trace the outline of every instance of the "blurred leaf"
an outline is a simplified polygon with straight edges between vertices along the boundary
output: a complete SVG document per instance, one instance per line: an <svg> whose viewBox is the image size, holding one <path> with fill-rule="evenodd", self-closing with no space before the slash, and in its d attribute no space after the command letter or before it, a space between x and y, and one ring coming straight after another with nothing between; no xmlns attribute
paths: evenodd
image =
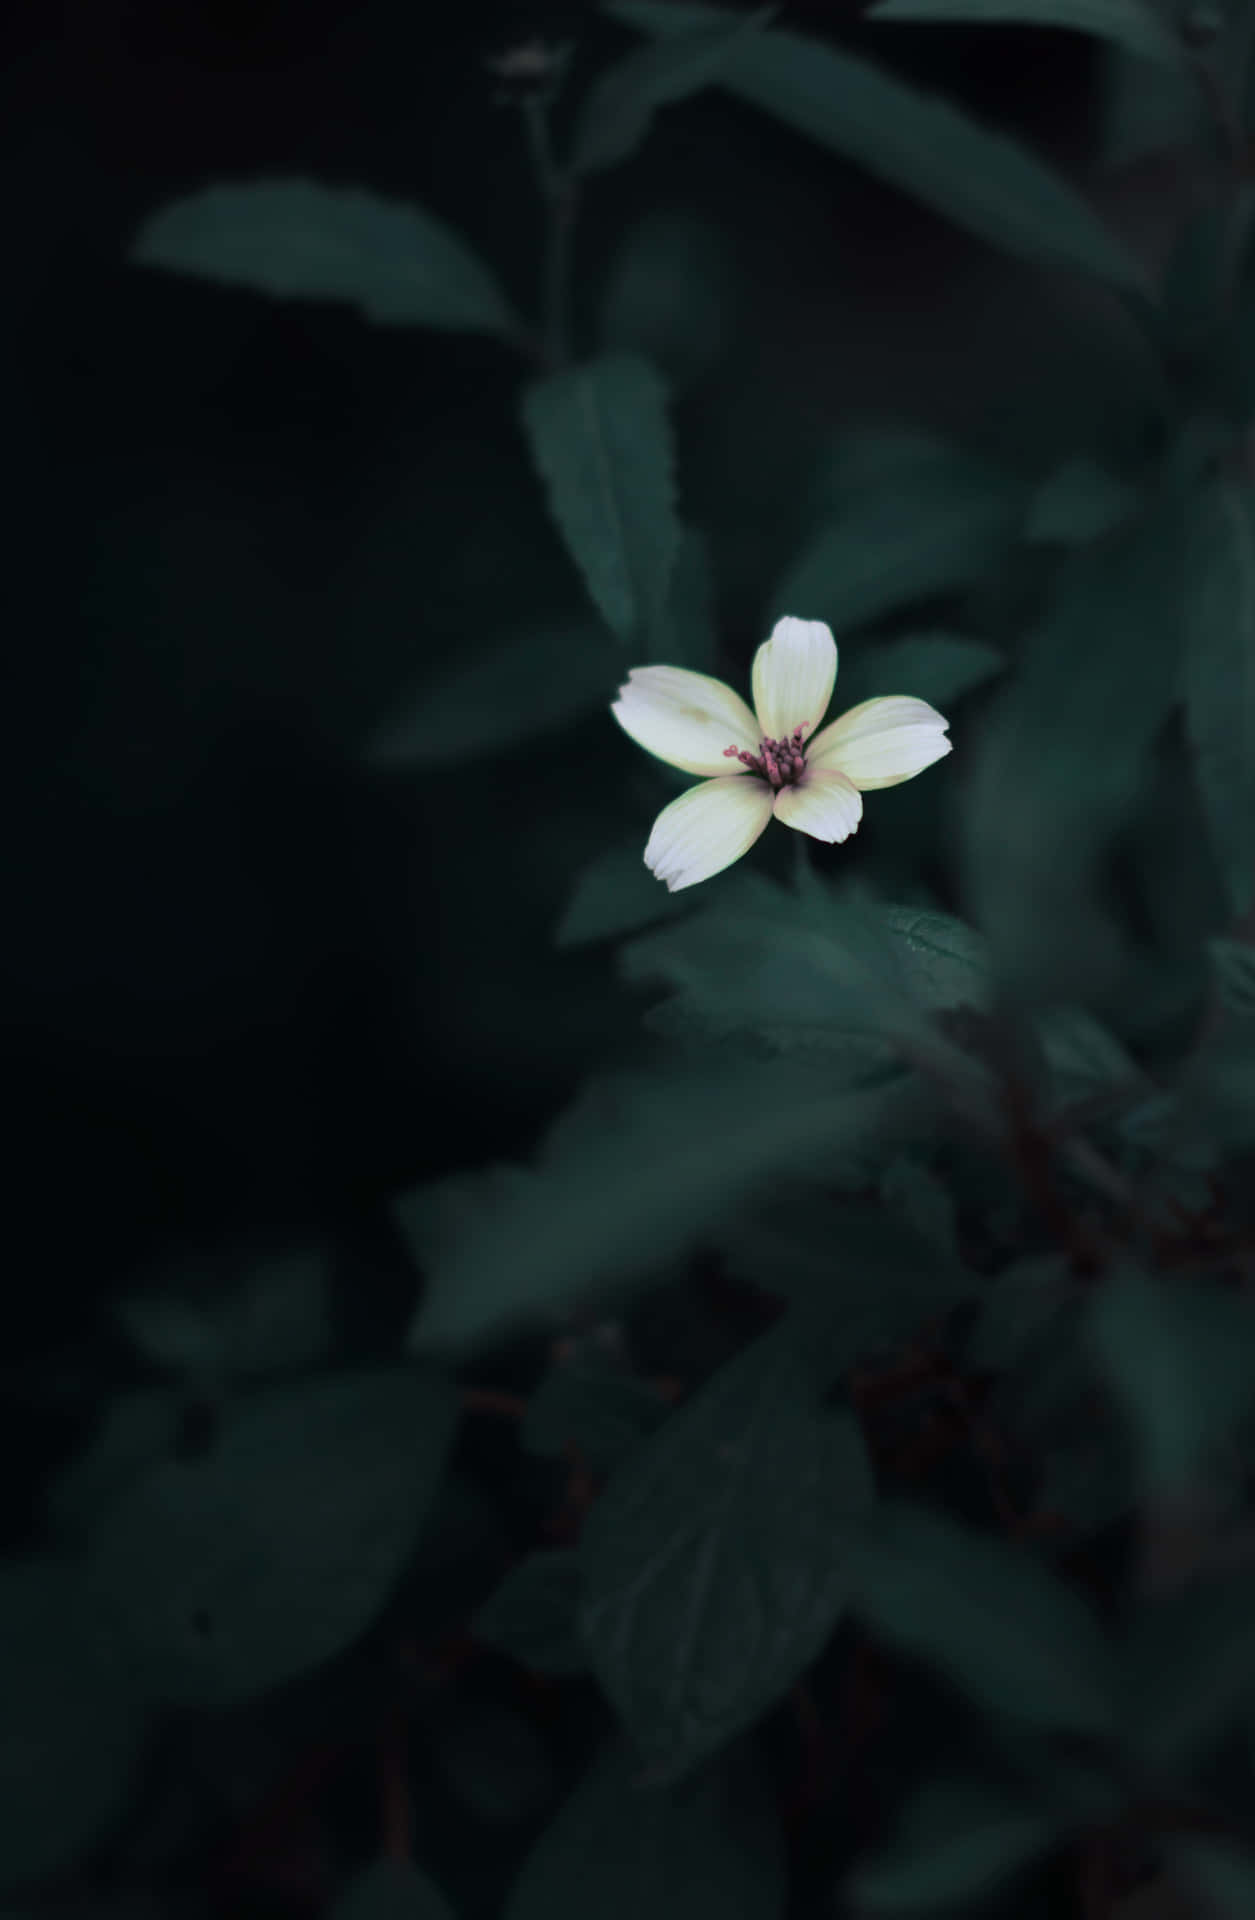
<svg viewBox="0 0 1255 1920"><path fill-rule="evenodd" d="M912 196L995 245L1029 259L1095 274L1117 288L1143 290L1143 272L1070 185L1017 143L984 129L948 103L917 91L868 62L792 32L771 30L734 53L720 74L720 83L739 96ZM730 17L722 8L663 0L609 0L606 10L625 24L662 38L714 26Z"/></svg>
<svg viewBox="0 0 1255 1920"><path fill-rule="evenodd" d="M153 1363L206 1382L306 1369L325 1353L331 1334L330 1264L324 1251L265 1256L242 1255L227 1261L171 1262L161 1274L162 1288L125 1297L118 1305L118 1315L135 1345Z"/></svg>
<svg viewBox="0 0 1255 1920"><path fill-rule="evenodd" d="M1054 1839L1053 1822L985 1784L947 1780L927 1786L908 1804L893 1845L879 1861L865 1865L853 1875L851 1891L862 1913L910 1914L981 1898L1049 1850Z"/></svg>
<svg viewBox="0 0 1255 1920"><path fill-rule="evenodd" d="M1255 1018L1255 949L1242 941L1215 938L1207 942L1218 993L1222 1003L1229 1011L1243 1019Z"/></svg>
<svg viewBox="0 0 1255 1920"><path fill-rule="evenodd" d="M513 1567L470 1623L474 1636L509 1655L530 1670L552 1674L582 1672L588 1667L588 1654L578 1629L578 1607L581 1584L580 1560L577 1551L553 1549L531 1553Z"/></svg>
<svg viewBox="0 0 1255 1920"><path fill-rule="evenodd" d="M157 1460L173 1456L186 1403L183 1395L164 1387L120 1393L109 1403L89 1446L53 1479L48 1494L48 1516L53 1529L79 1542L102 1508Z"/></svg>
<svg viewBox="0 0 1255 1920"><path fill-rule="evenodd" d="M1023 997L1089 997L1125 963L1118 930L1096 886L1100 860L1145 787L1150 751L1174 701L1182 638L1182 477L1173 473L1144 515L1100 542L1064 557L1054 598L1027 644L1017 675L992 706L962 798L965 892L994 947L1006 983Z"/></svg>
<svg viewBox="0 0 1255 1920"><path fill-rule="evenodd" d="M1111 1726L1114 1706L1108 1654L1098 1625L1076 1593L1022 1549L970 1531L935 1512L900 1501L879 1508L856 1557L853 1608L874 1632L913 1656L936 1667L983 1709L1043 1728L1105 1734Z"/></svg>
<svg viewBox="0 0 1255 1920"><path fill-rule="evenodd" d="M599 1920L783 1920L785 1893L782 1851L772 1804L748 1769L715 1768L673 1790L642 1785L633 1756L623 1748L609 1752L582 1781L527 1857L504 1909L504 1920L552 1920L562 1914L595 1914Z"/></svg>
<svg viewBox="0 0 1255 1920"><path fill-rule="evenodd" d="M666 605L680 534L675 508L674 456L662 382L645 361L628 354L612 354L529 384L523 398L523 418L535 461L544 483L553 517L597 607L619 639L651 644Z"/></svg>
<svg viewBox="0 0 1255 1920"><path fill-rule="evenodd" d="M1031 1363L1035 1351L1042 1346L1042 1335L1066 1308L1074 1290L1064 1256L1051 1253L1021 1256L1005 1266L984 1292L979 1314L970 1331L965 1349L966 1364L980 1371L1003 1372L1027 1356Z"/></svg>
<svg viewBox="0 0 1255 1920"><path fill-rule="evenodd" d="M89 1542L91 1586L124 1624L153 1695L177 1703L215 1705L244 1701L328 1659L361 1634L377 1614L413 1548L443 1467L455 1416L455 1400L447 1383L420 1371L388 1371L321 1378L260 1391L225 1408L209 1450L156 1463L101 1510Z"/></svg>
<svg viewBox="0 0 1255 1920"><path fill-rule="evenodd" d="M893 694L909 694L924 700L944 713L967 693L1006 669L1006 658L992 645L942 631L913 634L844 650L834 705L842 711L869 698Z"/></svg>
<svg viewBox="0 0 1255 1920"><path fill-rule="evenodd" d="M1197 502L1187 554L1187 636L1184 677L1187 726L1206 814L1235 915L1245 914L1255 895L1255 540L1249 495L1222 483L1207 490Z"/></svg>
<svg viewBox="0 0 1255 1920"><path fill-rule="evenodd" d="M1227 1730L1245 1721L1255 1700L1255 1585L1248 1570L1199 1576L1183 1587L1146 1600L1132 1624L1123 1658L1125 1748L1140 1777L1162 1783L1189 1779Z"/></svg>
<svg viewBox="0 0 1255 1920"><path fill-rule="evenodd" d="M530 1399L519 1435L525 1450L542 1457L563 1458L571 1446L595 1473L609 1472L632 1447L661 1424L670 1409L656 1390L610 1359L587 1352L572 1359L556 1359Z"/></svg>
<svg viewBox="0 0 1255 1920"><path fill-rule="evenodd" d="M568 948L635 931L660 919L679 916L691 902L659 885L653 873L643 864L644 837L637 835L629 845L607 848L582 871L553 937L557 948Z"/></svg>
<svg viewBox="0 0 1255 1920"><path fill-rule="evenodd" d="M525 625L487 653L454 664L432 684L421 687L395 717L388 717L367 749L372 762L385 767L454 768L466 765L469 757L507 751L561 729L598 708L608 709L623 671L608 643L609 635L593 619L558 617Z"/></svg>
<svg viewBox="0 0 1255 1920"><path fill-rule="evenodd" d="M1178 70L1185 64L1184 49L1141 0L878 0L866 16L874 21L957 22L969 24L1018 25L1069 29L1117 44L1130 52Z"/></svg>
<svg viewBox="0 0 1255 1920"><path fill-rule="evenodd" d="M210 187L164 207L145 221L131 249L132 260L282 296L349 301L377 323L425 326L512 336L519 326L495 278L457 233L418 207L295 179Z"/></svg>
<svg viewBox="0 0 1255 1920"><path fill-rule="evenodd" d="M1112 45L1102 50L1100 128L1101 161L1107 169L1123 169L1148 156L1188 147L1204 133L1208 119L1202 92L1193 73L1148 62Z"/></svg>
<svg viewBox="0 0 1255 1920"><path fill-rule="evenodd" d="M751 42L777 11L772 6L750 14L728 15L726 22L633 50L602 71L594 80L581 104L574 129L570 166L576 175L619 164L637 148L647 134L655 113L663 106L681 101L711 85L731 55L747 41Z"/></svg>
<svg viewBox="0 0 1255 1920"><path fill-rule="evenodd" d="M667 601L657 634L657 654L665 663L713 674L718 647L714 605L714 586L706 538L693 529L683 529Z"/></svg>
<svg viewBox="0 0 1255 1920"><path fill-rule="evenodd" d="M1003 472L956 448L949 463L935 460L891 491L870 491L810 540L771 595L766 610L769 621L789 612L822 618L840 633L931 597L968 587L995 566L1010 547L1021 508L1015 484Z"/></svg>
<svg viewBox="0 0 1255 1920"><path fill-rule="evenodd" d="M481 1820L504 1825L537 1818L554 1796L558 1779L544 1742L522 1715L491 1704L464 1704L450 1726L434 1742L433 1756L453 1793Z"/></svg>
<svg viewBox="0 0 1255 1920"><path fill-rule="evenodd" d="M40 1877L71 1866L121 1814L128 1798L143 1735L143 1719L126 1666L92 1606L77 1563L10 1559L0 1569L0 1695L4 1731L0 1743L0 1883L6 1886Z"/></svg>
<svg viewBox="0 0 1255 1920"><path fill-rule="evenodd" d="M1134 1430L1147 1489L1153 1494L1184 1491L1255 1401L1255 1310L1233 1291L1206 1281L1172 1285L1128 1267L1108 1278L1092 1298L1088 1331L1097 1362Z"/></svg>
<svg viewBox="0 0 1255 1920"><path fill-rule="evenodd" d="M904 1154L896 1157L885 1169L880 1181L880 1196L889 1212L898 1214L921 1239L948 1259L958 1260L955 1207L952 1193L934 1171L919 1161Z"/></svg>
<svg viewBox="0 0 1255 1920"><path fill-rule="evenodd" d="M819 1076L800 1075L796 1063L769 1062L750 1068L623 1074L595 1082L562 1117L533 1169L462 1184L469 1203L457 1230L433 1222L431 1190L419 1189L399 1203L399 1221L428 1277L427 1293L410 1338L417 1348L463 1346L528 1320L555 1315L607 1288L638 1279L693 1244L747 1189L875 1135L898 1103L880 1091L832 1092Z"/></svg>
<svg viewBox="0 0 1255 1920"><path fill-rule="evenodd" d="M593 1507L580 1543L585 1585L581 1621L597 1675L658 1779L675 1779L760 1716L819 1654L848 1598L850 1538L873 1494L861 1433L851 1418L825 1413L798 1357L786 1341L770 1334L729 1364L624 1463Z"/></svg>
<svg viewBox="0 0 1255 1920"><path fill-rule="evenodd" d="M1034 1026L1049 1070L1053 1102L1058 1108L1103 1092L1118 1094L1131 1105L1145 1095L1150 1083L1122 1044L1093 1016L1082 1008L1064 1005L1048 1008L1038 1015Z"/></svg>
<svg viewBox="0 0 1255 1920"><path fill-rule="evenodd" d="M734 329L741 288L727 237L701 214L679 207L650 210L630 226L611 258L600 304L599 335L603 350L635 353L656 365L674 390L711 369L724 350Z"/></svg>
<svg viewBox="0 0 1255 1920"><path fill-rule="evenodd" d="M453 1910L439 1889L419 1867L408 1861L382 1857L356 1876L340 1894L331 1907L331 1920L454 1920Z"/></svg>
<svg viewBox="0 0 1255 1920"><path fill-rule="evenodd" d="M1066 461L1045 478L1030 500L1023 533L1027 541L1065 545L1082 544L1099 537L1128 517L1137 497L1135 491L1088 456L1077 456Z"/></svg>
<svg viewBox="0 0 1255 1920"><path fill-rule="evenodd" d="M1170 1853L1175 1878L1207 1902L1207 1911L1198 1920L1246 1920L1255 1908L1255 1858L1226 1842L1205 1838L1191 1837L1172 1841Z"/></svg>

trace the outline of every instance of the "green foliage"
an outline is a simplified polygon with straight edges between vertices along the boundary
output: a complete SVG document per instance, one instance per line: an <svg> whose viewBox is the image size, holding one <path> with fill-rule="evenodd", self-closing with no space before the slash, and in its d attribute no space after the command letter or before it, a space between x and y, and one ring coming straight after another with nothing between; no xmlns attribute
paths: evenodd
<svg viewBox="0 0 1255 1920"><path fill-rule="evenodd" d="M602 287L598 315L598 343L601 351L635 353L655 364L675 392L712 370L726 354L734 336L744 293L728 237L687 207L650 209L632 224L616 246Z"/></svg>
<svg viewBox="0 0 1255 1920"><path fill-rule="evenodd" d="M582 1578L579 1554L573 1550L551 1549L530 1554L514 1566L472 1619L472 1630L480 1639L508 1654L532 1671L557 1674L581 1672L588 1666L588 1653L579 1632L578 1615Z"/></svg>
<svg viewBox="0 0 1255 1920"><path fill-rule="evenodd" d="M594 1472L607 1473L645 1436L660 1424L668 1409L660 1394L630 1373L621 1359L588 1341L557 1359L529 1401L520 1436L525 1449L542 1457L561 1458L572 1447Z"/></svg>
<svg viewBox="0 0 1255 1920"><path fill-rule="evenodd" d="M732 55L748 43L750 51L757 33L776 11L770 6L748 15L729 16L726 22L638 48L601 72L582 103L572 139L571 169L579 175L621 163L643 141L657 109L701 91L716 80Z"/></svg>
<svg viewBox="0 0 1255 1920"><path fill-rule="evenodd" d="M852 1538L871 1496L870 1472L857 1426L847 1418L823 1412L791 1341L769 1335L728 1365L616 1473L590 1519L581 1547L584 1584L581 1620L598 1677L659 1781L675 1779L759 1717L816 1657L848 1599Z"/></svg>
<svg viewBox="0 0 1255 1920"><path fill-rule="evenodd" d="M1207 1902L1207 1920L1237 1920L1250 1911L1255 1892L1255 1862L1250 1855L1229 1844L1209 1839L1193 1838L1174 1842L1172 1853L1175 1880Z"/></svg>
<svg viewBox="0 0 1255 1920"><path fill-rule="evenodd" d="M997 649L989 643L942 631L925 631L850 649L840 668L836 704L841 711L866 699L908 691L946 713L967 694L1002 672L1007 662Z"/></svg>
<svg viewBox="0 0 1255 1920"><path fill-rule="evenodd" d="M632 1920L646 1912L661 1920L692 1920L695 1915L727 1920L782 1920L785 1895L782 1854L773 1811L754 1772L732 1760L668 1790L644 1779L636 1757L625 1746L608 1751L559 1812L525 1862L505 1910L505 1920L544 1920L556 1913L585 1907L608 1920Z"/></svg>
<svg viewBox="0 0 1255 1920"><path fill-rule="evenodd" d="M215 1705L244 1701L330 1658L358 1637L378 1614L415 1543L445 1459L453 1422L453 1400L447 1385L423 1372L401 1369L327 1377L261 1391L224 1409L207 1451L156 1461L100 1507L87 1539L90 1588L121 1626L152 1697L177 1703Z"/></svg>
<svg viewBox="0 0 1255 1920"><path fill-rule="evenodd" d="M133 261L290 298L348 301L378 324L432 327L513 337L519 325L493 274L454 231L420 208L292 178L209 188L167 206L147 219L131 248Z"/></svg>
<svg viewBox="0 0 1255 1920"><path fill-rule="evenodd" d="M1248 494L1229 485L1216 485L1197 500L1189 544L1187 589L1188 625L1184 671L1186 721L1208 823L1235 914L1244 913L1255 896L1255 537Z"/></svg>
<svg viewBox="0 0 1255 1920"><path fill-rule="evenodd" d="M1136 502L1136 492L1091 458L1080 456L1066 460L1043 480L1030 501L1024 525L1024 537L1031 541L1064 545L1083 544L1110 531L1127 517Z"/></svg>
<svg viewBox="0 0 1255 1920"><path fill-rule="evenodd" d="M621 640L650 647L666 605L680 537L674 502L674 457L662 383L646 363L631 355L612 354L530 384L523 398L523 418L534 458L559 529L598 610Z"/></svg>
<svg viewBox="0 0 1255 1920"><path fill-rule="evenodd" d="M1078 1596L1038 1561L992 1537L982 1537L934 1512L903 1502L891 1502L880 1507L855 1558L853 1608L878 1634L938 1669L982 1709L1044 1729L1105 1734L1115 1717L1112 1665L1099 1628Z"/></svg>
<svg viewBox="0 0 1255 1920"><path fill-rule="evenodd" d="M358 1874L340 1894L331 1910L332 1920L453 1920L453 1910L439 1889L420 1868L407 1861L382 1858Z"/></svg>
<svg viewBox="0 0 1255 1920"><path fill-rule="evenodd" d="M881 1861L863 1866L855 1876L852 1891L867 1914L914 1914L986 1895L1049 1850L1053 1836L1050 1820L983 1782L945 1781L925 1789L907 1808L893 1847Z"/></svg>
<svg viewBox="0 0 1255 1920"><path fill-rule="evenodd" d="M1228 1732L1248 1723L1255 1700L1255 1585L1247 1568L1203 1577L1145 1602L1131 1624L1121 1666L1124 1740L1130 1764L1144 1780L1162 1786L1188 1779Z"/></svg>
<svg viewBox="0 0 1255 1920"><path fill-rule="evenodd" d="M985 130L947 102L917 92L870 63L794 33L774 29L730 58L722 70L720 84L779 120L930 205L994 245L1040 263L1081 270L1125 291L1142 287L1141 271L1072 188L1017 143ZM728 18L720 8L662 0L612 0L607 10L625 23L662 36L697 30Z"/></svg>
<svg viewBox="0 0 1255 1920"><path fill-rule="evenodd" d="M325 1354L331 1338L328 1258L323 1251L306 1251L280 1255L241 1255L231 1261L188 1261L160 1274L160 1283L121 1301L118 1315L139 1351L155 1364L199 1382L212 1383L293 1371L315 1365Z"/></svg>
<svg viewBox="0 0 1255 1920"><path fill-rule="evenodd" d="M0 1885L26 1882L72 1865L120 1815L130 1794L144 1730L144 1717L125 1659L84 1589L80 1567L68 1561L10 1560L0 1571L0 1695L3 1699L4 1736L0 1744Z"/></svg>
<svg viewBox="0 0 1255 1920"><path fill-rule="evenodd" d="M879 21L954 22L976 24L1015 24L1065 28L1090 35L1177 70L1184 62L1184 49L1141 0L878 0L868 16Z"/></svg>
<svg viewBox="0 0 1255 1920"><path fill-rule="evenodd" d="M628 845L607 848L582 871L554 934L555 945L564 949L636 931L664 917L678 916L686 904L682 895L673 894L659 885L655 876L643 863L643 842L639 835Z"/></svg>

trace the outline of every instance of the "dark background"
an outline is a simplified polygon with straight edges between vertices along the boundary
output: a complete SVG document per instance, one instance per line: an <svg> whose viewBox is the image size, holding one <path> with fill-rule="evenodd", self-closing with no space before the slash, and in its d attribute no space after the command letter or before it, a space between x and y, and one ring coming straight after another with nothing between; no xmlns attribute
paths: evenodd
<svg viewBox="0 0 1255 1920"><path fill-rule="evenodd" d="M549 524L515 422L520 366L491 342L372 328L343 309L272 301L130 267L124 255L145 214L208 181L292 173L417 199L465 232L524 304L535 301L540 220L515 113L495 101L482 57L537 24L575 36L572 88L630 38L592 17L395 0L78 0L59 9L43 1L7 10L0 126L5 158L6 614L3 1008L10 1258L8 1540L21 1541L34 1459L67 1452L92 1416L96 1357L117 1342L107 1308L120 1283L170 1248L330 1234L359 1281L346 1311L402 1326L415 1283L389 1238L387 1196L440 1170L525 1152L539 1125L625 1025L602 956L553 954L549 935L580 863L599 845L603 798L632 757L605 722L566 747L476 765L471 721L463 767L429 775L380 774L364 758L370 733L426 676L513 619L581 607L579 584ZM745 655L759 638L745 584L786 557L805 451L855 413L930 418L1006 446L1021 442L1020 402L1041 403L1067 350L1041 285L896 195L732 103L710 96L663 116L643 156L595 185L577 234L578 317L589 327L598 277L630 222L654 209L694 212L722 237L737 291L720 368L677 398L686 519L711 531L728 649ZM851 5L814 0L787 9L794 24L884 54L902 71L1079 165L1086 152L1094 76L1088 47L1067 35L868 29Z"/></svg>

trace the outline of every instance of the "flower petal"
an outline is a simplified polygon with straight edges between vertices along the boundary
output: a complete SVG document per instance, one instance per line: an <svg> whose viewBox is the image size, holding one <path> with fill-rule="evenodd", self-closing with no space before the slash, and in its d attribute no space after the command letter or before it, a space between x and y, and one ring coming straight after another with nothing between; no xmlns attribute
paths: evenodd
<svg viewBox="0 0 1255 1920"><path fill-rule="evenodd" d="M819 840L831 843L843 841L857 829L863 809L860 792L845 775L837 771L816 770L809 767L799 784L782 788L775 796L774 816L789 827L802 831Z"/></svg>
<svg viewBox="0 0 1255 1920"><path fill-rule="evenodd" d="M725 776L712 779L690 789L665 807L655 822L644 855L645 864L673 892L709 878L734 863L760 836L772 816L772 793L767 783L756 778L745 780Z"/></svg>
<svg viewBox="0 0 1255 1920"><path fill-rule="evenodd" d="M884 696L865 701L838 717L813 740L807 753L808 767L841 771L862 791L888 787L911 778L951 751L951 743L944 735L949 722L926 702L910 696Z"/></svg>
<svg viewBox="0 0 1255 1920"><path fill-rule="evenodd" d="M667 666L633 668L610 710L623 729L636 743L655 756L690 773L720 777L747 771L742 764L723 755L730 744L752 753L757 749L759 730L751 709L730 687L715 678L686 669Z"/></svg>
<svg viewBox="0 0 1255 1920"><path fill-rule="evenodd" d="M752 668L752 694L761 734L778 740L803 725L809 735L820 723L831 699L837 671L837 649L830 629L824 622L785 617L777 621L769 639L758 648Z"/></svg>

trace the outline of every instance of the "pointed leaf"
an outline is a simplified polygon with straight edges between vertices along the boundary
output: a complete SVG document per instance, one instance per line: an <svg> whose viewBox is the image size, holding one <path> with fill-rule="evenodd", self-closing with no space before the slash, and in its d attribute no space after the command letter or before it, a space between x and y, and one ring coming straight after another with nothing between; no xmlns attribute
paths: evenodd
<svg viewBox="0 0 1255 1920"><path fill-rule="evenodd" d="M675 1778L759 1717L818 1655L847 1599L851 1536L871 1497L870 1471L857 1425L822 1410L802 1364L788 1343L769 1335L729 1365L624 1463L594 1507L580 1543L584 1576L583 1631L602 1684L659 1778Z"/></svg>
<svg viewBox="0 0 1255 1920"><path fill-rule="evenodd" d="M871 63L795 33L772 29L731 57L719 80L730 91L915 197L995 245L1031 260L1094 274L1117 288L1146 290L1143 272L1074 189L1022 146L979 125L949 103L916 90ZM606 10L626 24L662 37L717 24L729 17L723 9L661 0L612 0Z"/></svg>
<svg viewBox="0 0 1255 1920"><path fill-rule="evenodd" d="M674 459L663 385L646 363L632 356L615 353L534 383L524 393L523 415L534 458L543 479L554 518L600 612L621 640L652 637L665 607L679 541L675 504Z"/></svg>
<svg viewBox="0 0 1255 1920"><path fill-rule="evenodd" d="M415 325L511 336L519 326L495 279L458 234L421 208L297 178L211 187L168 205L146 220L132 248L131 258L139 264L158 266L283 297L349 301L378 324Z"/></svg>
<svg viewBox="0 0 1255 1920"><path fill-rule="evenodd" d="M1069 29L1108 41L1142 57L1179 70L1184 64L1184 49L1142 0L878 0L866 16L874 21L957 22L969 24L1020 25Z"/></svg>
<svg viewBox="0 0 1255 1920"><path fill-rule="evenodd" d="M581 105L574 132L570 166L577 175L620 163L643 141L658 108L684 100L713 83L733 52L753 38L776 12L770 6L751 14L729 16L726 23L696 30L634 50L602 72L593 83Z"/></svg>
<svg viewBox="0 0 1255 1920"><path fill-rule="evenodd" d="M1199 499L1187 556L1187 634L1185 668L1186 724L1212 839L1235 915L1245 914L1255 896L1255 536L1250 495L1230 485L1216 485Z"/></svg>

